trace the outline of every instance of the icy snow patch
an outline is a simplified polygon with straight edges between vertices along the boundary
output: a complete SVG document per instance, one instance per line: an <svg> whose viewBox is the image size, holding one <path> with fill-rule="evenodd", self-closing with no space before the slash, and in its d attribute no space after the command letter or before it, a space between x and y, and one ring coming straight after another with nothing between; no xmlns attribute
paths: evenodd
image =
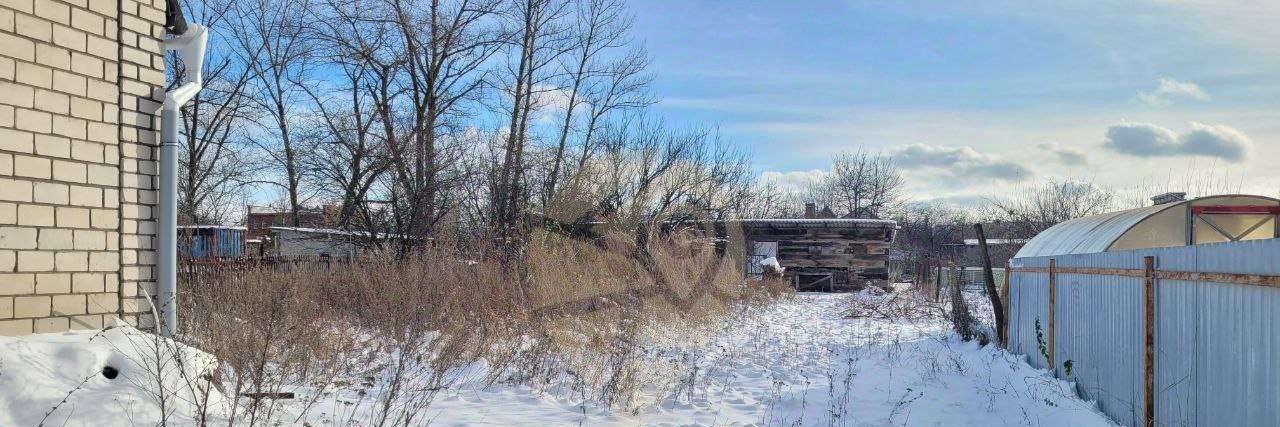
<svg viewBox="0 0 1280 427"><path fill-rule="evenodd" d="M762 267L766 268L770 268L774 271L780 273L784 271L779 262L775 257L769 257L760 261L759 264Z"/></svg>

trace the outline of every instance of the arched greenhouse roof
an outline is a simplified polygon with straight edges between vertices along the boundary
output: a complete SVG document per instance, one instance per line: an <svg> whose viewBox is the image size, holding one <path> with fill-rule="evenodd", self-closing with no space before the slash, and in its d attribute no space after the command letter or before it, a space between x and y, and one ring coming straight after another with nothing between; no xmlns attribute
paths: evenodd
<svg viewBox="0 0 1280 427"><path fill-rule="evenodd" d="M1238 206L1280 206L1280 200L1268 197L1249 195L1217 195L1071 219L1053 226L1035 236L1020 249L1015 258L1091 253L1140 248L1177 246L1186 244L1188 206L1215 206L1219 205ZM1275 237L1273 229L1258 230L1249 228L1253 218L1233 218L1219 221L1228 224L1221 226L1235 231L1244 230L1241 235ZM1210 241L1201 237L1204 231L1192 229L1198 244ZM1274 230L1280 230L1272 223ZM1192 226L1199 225L1193 221Z"/></svg>

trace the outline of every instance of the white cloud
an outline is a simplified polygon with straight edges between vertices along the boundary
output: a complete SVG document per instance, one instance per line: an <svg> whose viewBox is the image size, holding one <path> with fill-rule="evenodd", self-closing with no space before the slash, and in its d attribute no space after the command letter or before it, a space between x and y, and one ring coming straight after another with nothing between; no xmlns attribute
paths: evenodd
<svg viewBox="0 0 1280 427"><path fill-rule="evenodd" d="M1053 156L1054 160L1061 164L1069 166L1083 166L1088 164L1088 160L1087 155L1083 152L1074 148L1065 146L1055 143L1040 143L1035 146L1047 152Z"/></svg>
<svg viewBox="0 0 1280 427"><path fill-rule="evenodd" d="M1166 106L1171 104L1177 100L1190 100L1205 101L1210 99L1209 95L1198 85L1192 82L1186 81L1180 81L1169 78L1160 78L1156 89L1146 92L1140 92L1137 97L1142 102L1148 105L1155 106Z"/></svg>
<svg viewBox="0 0 1280 427"><path fill-rule="evenodd" d="M1211 125L1190 121L1190 130L1181 134L1160 126L1148 123L1127 123L1111 126L1107 131L1107 139L1103 146L1114 151L1139 157L1162 157L1187 155L1213 157L1236 163L1244 162L1252 150L1253 142L1246 134L1234 128L1223 125Z"/></svg>
<svg viewBox="0 0 1280 427"><path fill-rule="evenodd" d="M1033 176L1032 171L1014 162L978 152L970 147L947 147L922 144L911 144L897 151L893 156L897 165L905 169L928 169L941 174L947 178L960 181L995 179L1012 182L1023 181Z"/></svg>
<svg viewBox="0 0 1280 427"><path fill-rule="evenodd" d="M570 90L547 84L535 84L531 91L534 122L540 124L549 124L554 123L559 124L570 105ZM580 116L591 107L582 96L578 96L575 107L575 114ZM512 95L514 88L510 87L503 91L504 100L509 103L513 100Z"/></svg>
<svg viewBox="0 0 1280 427"><path fill-rule="evenodd" d="M543 84L537 84L532 88L533 102L535 108L543 109L556 112L557 114L561 114L569 108L571 97L569 90L551 85ZM586 105L586 102L581 96L577 97L575 108L579 111Z"/></svg>
<svg viewBox="0 0 1280 427"><path fill-rule="evenodd" d="M1246 160L1251 151L1253 143L1249 137L1237 129L1222 125L1210 125L1194 122L1190 122L1191 130L1182 134L1180 138L1183 146L1183 151L1189 154L1217 157L1230 161L1239 163Z"/></svg>
<svg viewBox="0 0 1280 427"><path fill-rule="evenodd" d="M826 177L827 172L819 169L814 169L807 171L790 171L786 172L770 171L763 172L761 175L761 182L774 184L779 190L789 193L801 193L807 189L812 185L818 183Z"/></svg>

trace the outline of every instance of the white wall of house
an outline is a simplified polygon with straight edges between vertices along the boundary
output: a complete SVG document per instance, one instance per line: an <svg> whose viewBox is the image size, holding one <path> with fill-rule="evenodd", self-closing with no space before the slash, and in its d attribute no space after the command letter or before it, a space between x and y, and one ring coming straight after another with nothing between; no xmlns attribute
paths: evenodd
<svg viewBox="0 0 1280 427"><path fill-rule="evenodd" d="M275 255L288 259L310 259L321 258L327 255L330 259L353 259L357 251L357 247L353 240L354 236L342 232L323 230L303 230L272 227L272 233L274 240Z"/></svg>

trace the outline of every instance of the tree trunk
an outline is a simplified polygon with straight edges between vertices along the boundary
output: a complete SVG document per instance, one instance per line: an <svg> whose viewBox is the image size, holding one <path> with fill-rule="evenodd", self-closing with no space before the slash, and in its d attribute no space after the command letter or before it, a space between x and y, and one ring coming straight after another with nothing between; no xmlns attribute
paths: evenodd
<svg viewBox="0 0 1280 427"><path fill-rule="evenodd" d="M983 263L985 288L990 299L995 321L995 330L997 337L1004 337L1007 326L1001 299L995 283L987 242L982 224L976 222L974 226L979 243ZM1005 275L1009 274L1006 270Z"/></svg>

